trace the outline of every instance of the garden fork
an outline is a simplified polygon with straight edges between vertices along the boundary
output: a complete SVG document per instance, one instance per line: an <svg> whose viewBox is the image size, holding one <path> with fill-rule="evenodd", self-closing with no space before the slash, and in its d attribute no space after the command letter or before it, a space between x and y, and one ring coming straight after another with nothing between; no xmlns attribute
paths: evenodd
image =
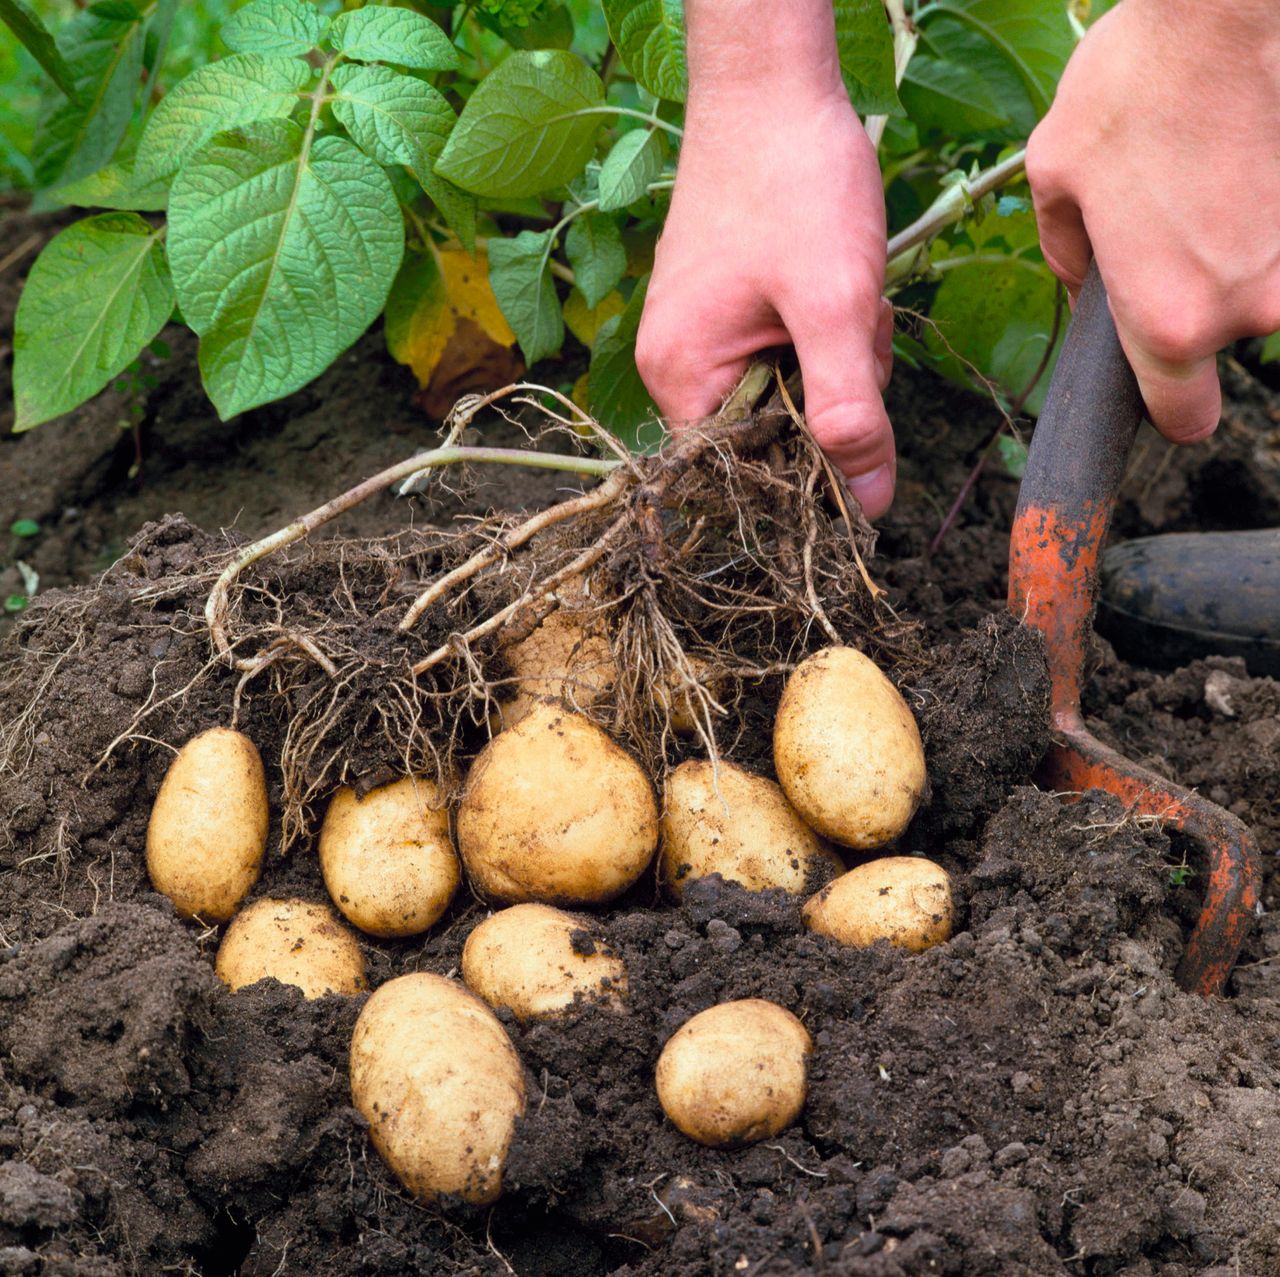
<svg viewBox="0 0 1280 1277"><path fill-rule="evenodd" d="M1037 779L1054 790L1075 794L1091 789L1107 790L1139 814L1154 816L1205 847L1208 871L1202 909L1175 974L1181 988L1207 996L1221 992L1251 923L1257 903L1259 871L1256 844L1244 823L1216 804L1166 780L1101 743L1085 725L1080 706L1083 669L1095 609L1101 551L1143 407L1136 380L1119 343L1101 278L1092 265L1077 302L1044 406L1033 435L1011 536L1008 604L1019 620L1043 633L1051 672L1052 742Z"/></svg>

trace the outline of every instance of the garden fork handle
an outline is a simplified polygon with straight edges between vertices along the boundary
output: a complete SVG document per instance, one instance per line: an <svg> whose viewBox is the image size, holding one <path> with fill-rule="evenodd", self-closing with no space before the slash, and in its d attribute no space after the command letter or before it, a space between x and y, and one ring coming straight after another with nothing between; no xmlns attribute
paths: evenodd
<svg viewBox="0 0 1280 1277"><path fill-rule="evenodd" d="M1011 537L1009 605L1015 616L1044 635L1051 679L1052 741L1037 778L1055 790L1078 793L1094 787L1112 793L1137 813L1154 816L1204 846L1207 864L1202 909L1175 974L1182 988L1204 995L1220 994L1254 917L1260 873L1255 842L1243 822L1219 806L1164 779L1106 746L1087 729L1080 707L1084 665L1092 627L1102 549L1143 406L1137 383L1119 342L1101 278L1090 265L1032 441Z"/></svg>

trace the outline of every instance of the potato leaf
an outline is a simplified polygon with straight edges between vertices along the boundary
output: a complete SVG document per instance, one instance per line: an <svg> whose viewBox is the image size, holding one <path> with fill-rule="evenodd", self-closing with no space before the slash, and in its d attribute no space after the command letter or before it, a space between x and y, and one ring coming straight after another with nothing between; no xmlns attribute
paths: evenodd
<svg viewBox="0 0 1280 1277"><path fill-rule="evenodd" d="M479 195L509 198L534 195L568 183L582 170L591 155L601 125L605 91L599 77L573 53L557 50L513 53L482 81L464 108L436 166L436 173Z"/></svg>
<svg viewBox="0 0 1280 1277"><path fill-rule="evenodd" d="M580 290L576 287L571 289L564 302L563 313L565 324L574 337L589 349L593 346L600 328L609 320L622 314L626 304L620 292L615 289L609 293L594 307L589 307ZM585 397L582 402L585 408Z"/></svg>
<svg viewBox="0 0 1280 1277"><path fill-rule="evenodd" d="M37 12L24 0L0 0L0 21L6 25L67 97L75 98L78 91L73 73L52 35L45 26Z"/></svg>
<svg viewBox="0 0 1280 1277"><path fill-rule="evenodd" d="M76 222L51 240L33 266L16 312L14 343L15 431L24 431L67 412L100 391L134 359L168 321L174 309L174 293L162 246L163 232L131 212L108 212Z"/></svg>
<svg viewBox="0 0 1280 1277"><path fill-rule="evenodd" d="M89 208L146 211L162 211L167 207L169 184L167 177L143 182L136 176L133 161L117 159L96 172L74 182L59 186L57 193L59 199L69 205Z"/></svg>
<svg viewBox="0 0 1280 1277"><path fill-rule="evenodd" d="M604 9L611 37L626 67L643 87L656 96L671 101L684 102L687 91L686 37L683 0L604 0Z"/></svg>
<svg viewBox="0 0 1280 1277"><path fill-rule="evenodd" d="M588 382L588 401L592 415L634 451L654 451L660 445L663 434L656 405L646 389L635 364L635 343L648 282L646 278L638 283L622 314L605 322L598 331L593 347Z"/></svg>
<svg viewBox="0 0 1280 1277"><path fill-rule="evenodd" d="M296 390L318 374L359 337L382 309L403 255L403 222L391 185L381 168L347 139L336 135L314 138L291 121L268 120L218 135L182 169L171 192L169 254L182 315L200 337L200 366L206 389L223 419Z"/></svg>
<svg viewBox="0 0 1280 1277"><path fill-rule="evenodd" d="M297 57L265 56L254 53L237 53L193 71L168 92L152 113L138 147L135 171L142 179L170 176L186 159L219 132L259 120L288 116L298 104L298 95L314 75L309 66Z"/></svg>
<svg viewBox="0 0 1280 1277"><path fill-rule="evenodd" d="M663 134L657 130L635 129L623 134L614 145L600 168L598 201L601 211L621 209L644 197L650 184L660 176L665 157L666 145Z"/></svg>
<svg viewBox="0 0 1280 1277"><path fill-rule="evenodd" d="M330 26L329 40L333 48L358 61L391 63L420 70L452 70L460 65L459 53L443 30L428 18L409 9L383 7L374 5L341 13Z"/></svg>
<svg viewBox="0 0 1280 1277"><path fill-rule="evenodd" d="M596 306L623 278L628 260L617 222L607 214L588 211L572 220L566 235L565 249L569 262L575 273L576 284L589 308Z"/></svg>
<svg viewBox="0 0 1280 1277"><path fill-rule="evenodd" d="M559 351L564 339L564 327L562 313L548 267L549 256L552 246L551 232L523 231L513 239L492 239L488 245L490 282L501 310L516 334L527 363L531 365L540 359Z"/></svg>
<svg viewBox="0 0 1280 1277"><path fill-rule="evenodd" d="M837 45L843 80L853 106L862 114L898 115L903 113L896 88L892 32L881 0L834 0Z"/></svg>
<svg viewBox="0 0 1280 1277"><path fill-rule="evenodd" d="M306 54L317 46L323 38L328 22L310 0L251 0L244 7L236 11L221 28L221 39L233 52L280 56L296 56Z"/></svg>

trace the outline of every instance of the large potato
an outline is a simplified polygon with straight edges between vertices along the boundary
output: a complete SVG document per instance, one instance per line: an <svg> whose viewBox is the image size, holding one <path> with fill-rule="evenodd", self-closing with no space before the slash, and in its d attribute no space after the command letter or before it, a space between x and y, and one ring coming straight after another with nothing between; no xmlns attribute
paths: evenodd
<svg viewBox="0 0 1280 1277"><path fill-rule="evenodd" d="M714 767L710 762L690 760L681 764L668 776L662 820L662 841L659 865L662 882L679 898L687 881L715 873L755 891L778 888L799 894L818 885L813 875L824 872L827 877L844 872L842 862L801 820L776 783L724 761Z"/></svg>
<svg viewBox="0 0 1280 1277"><path fill-rule="evenodd" d="M528 901L565 904L596 904L612 900L638 879L653 856L658 839L658 814L652 788L636 761L586 718L551 703L539 703L518 725L496 736L477 758L468 777L457 820L458 846L472 886L485 899L509 903Z"/></svg>
<svg viewBox="0 0 1280 1277"><path fill-rule="evenodd" d="M255 883L261 871L268 830L268 798L262 762L256 747L245 735L229 729L212 728L189 740L172 761L153 806L146 836L146 864L155 889L170 899L180 914L207 922L228 921Z"/></svg>
<svg viewBox="0 0 1280 1277"><path fill-rule="evenodd" d="M517 681L515 698L500 707L503 727L509 728L520 722L541 699L562 700L577 708L587 708L607 696L616 683L617 671L608 639L601 630L590 626L591 618L560 609L547 616L529 636L506 650L506 658Z"/></svg>
<svg viewBox="0 0 1280 1277"><path fill-rule="evenodd" d="M688 1020L668 1041L659 1058L656 1073L657 1095L666 1114L686 1136L711 1147L737 1147L777 1134L797 1119L807 1096L807 1062L813 1046L808 1032L796 1017L779 1005L758 998L718 1004Z"/></svg>
<svg viewBox="0 0 1280 1277"><path fill-rule="evenodd" d="M805 904L802 916L808 928L851 946L868 946L881 939L916 953L950 938L953 920L953 906L950 876L939 866L920 857L883 857L863 864L836 879Z"/></svg>
<svg viewBox="0 0 1280 1277"><path fill-rule="evenodd" d="M356 938L326 905L297 899L259 899L237 914L228 928L217 953L216 974L234 991L268 977L298 987L309 1000L330 993L351 995L366 989L365 963Z"/></svg>
<svg viewBox="0 0 1280 1277"><path fill-rule="evenodd" d="M517 1117L524 1112L525 1092L521 1063L503 1027L487 1007L452 980L429 974L410 974L387 982L372 995L356 1022L349 1058L353 1103L368 1121L374 1146L409 1191L427 1201L447 1192L477 1203L489 1203L500 1195L502 1173Z"/></svg>
<svg viewBox="0 0 1280 1277"><path fill-rule="evenodd" d="M333 797L322 827L319 842L320 865L328 892L347 919L364 931L377 937L403 937L420 933L435 923L446 909L460 881L460 865L450 837L448 813L431 781L409 777L373 790L360 799L351 788L343 788Z"/></svg>
<svg viewBox="0 0 1280 1277"><path fill-rule="evenodd" d="M572 1007L576 997L617 1010L627 990L626 973L624 963L589 933L590 921L543 904L524 903L497 912L472 929L463 949L461 965L463 979L469 988L493 1007L507 1006L521 1020L548 1018Z"/></svg>
<svg viewBox="0 0 1280 1277"><path fill-rule="evenodd" d="M898 691L871 660L851 647L831 647L815 653L799 665L786 684L776 715L773 744L775 768L783 790L804 821L823 835L847 847L865 850L880 848L903 834L923 796L926 780L924 753L916 721Z"/></svg>

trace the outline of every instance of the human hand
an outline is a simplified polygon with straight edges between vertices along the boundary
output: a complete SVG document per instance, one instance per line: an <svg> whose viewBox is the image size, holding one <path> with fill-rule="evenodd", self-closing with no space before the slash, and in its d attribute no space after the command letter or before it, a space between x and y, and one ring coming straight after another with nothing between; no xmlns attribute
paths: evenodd
<svg viewBox="0 0 1280 1277"><path fill-rule="evenodd" d="M676 425L714 413L733 388L753 354L769 346L794 343L804 379L806 419L814 437L846 479L868 517L883 515L893 498L895 445L881 396L891 370L892 310L882 298L886 240L883 192L877 158L840 81L832 31L828 61L819 44L813 58L774 56L767 70L761 63L759 29L742 15L742 26L753 33L748 73L740 74L723 38L709 57L709 3L689 4L691 85L675 192L658 248L637 342L637 365L661 412ZM761 19L788 23L792 34L810 0L795 0L795 8L767 2L775 12ZM831 26L830 0L821 0L827 27Z"/></svg>
<svg viewBox="0 0 1280 1277"><path fill-rule="evenodd" d="M1194 443L1214 432L1222 409L1214 354L1235 338L1280 330L1280 166L1276 162L1276 139L1280 134L1280 19L1268 0L1125 0L1093 26L1067 65L1052 108L1029 140L1027 164L1045 258L1074 296L1094 255L1105 283L1120 340L1134 370L1152 423L1174 443Z"/></svg>

